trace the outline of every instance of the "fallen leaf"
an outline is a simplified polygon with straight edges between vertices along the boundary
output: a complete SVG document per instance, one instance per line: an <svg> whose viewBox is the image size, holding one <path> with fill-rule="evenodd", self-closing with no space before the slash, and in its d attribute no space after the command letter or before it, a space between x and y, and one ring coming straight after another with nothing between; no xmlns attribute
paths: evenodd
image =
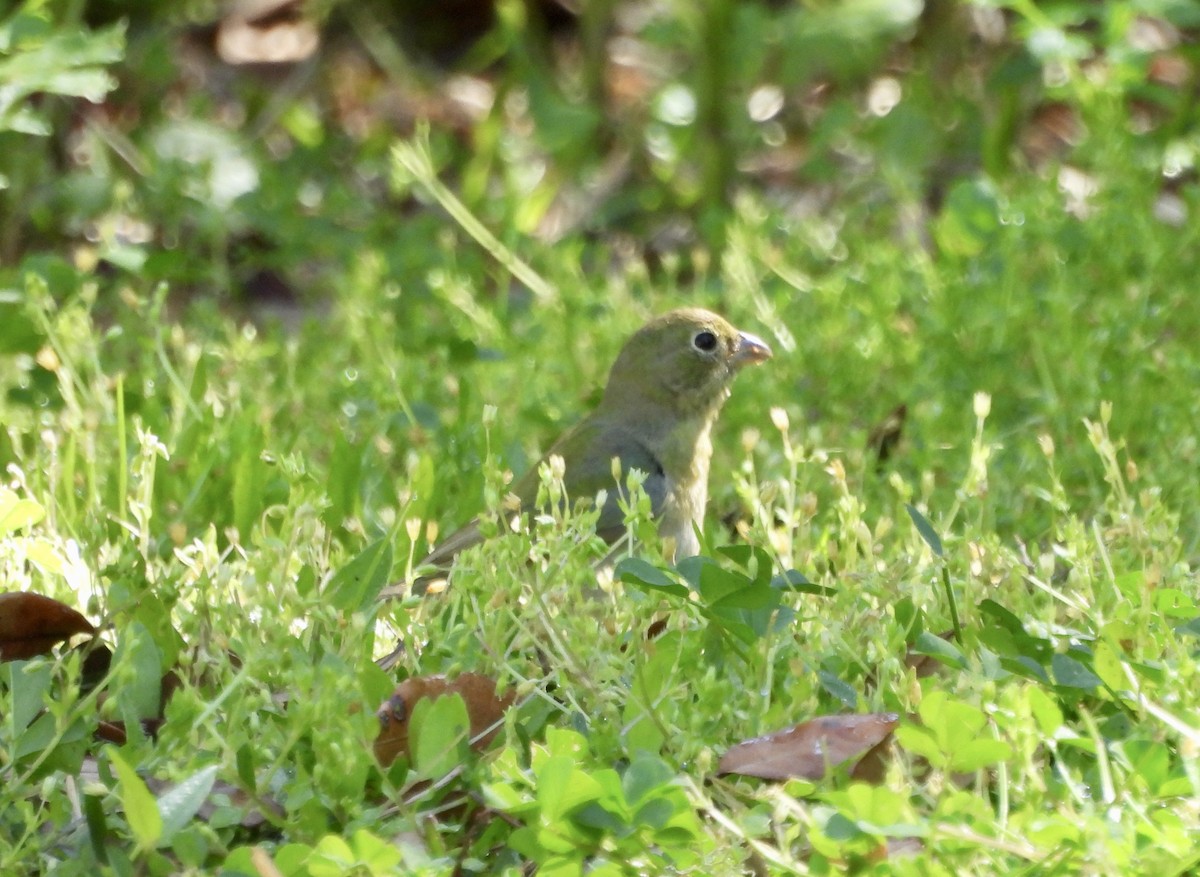
<svg viewBox="0 0 1200 877"><path fill-rule="evenodd" d="M1032 165L1041 167L1052 161L1060 159L1083 138L1085 130L1076 110L1066 102L1048 101L1037 107L1018 137L1018 145Z"/></svg>
<svg viewBox="0 0 1200 877"><path fill-rule="evenodd" d="M6 535L33 526L45 517L45 509L34 500L23 499L15 492L7 488L0 488L0 534ZM40 350L37 359L40 365L48 371L56 371L58 365L56 361L44 357Z"/></svg>
<svg viewBox="0 0 1200 877"><path fill-rule="evenodd" d="M410 757L408 721L415 703L424 698L436 699L445 695L458 693L464 701L470 723L471 744L474 749L481 750L487 746L498 732L504 713L515 699L515 692L509 690L497 696L495 680L480 674L466 673L452 679L441 675L409 678L401 683L377 712L382 727L374 745L375 756L382 766L387 767L400 755Z"/></svg>
<svg viewBox="0 0 1200 877"><path fill-rule="evenodd" d="M1174 53L1158 54L1149 61L1146 77L1148 82L1177 89L1185 87L1194 75L1192 64L1187 60L1186 56Z"/></svg>
<svg viewBox="0 0 1200 877"><path fill-rule="evenodd" d="M881 784L885 778L887 766L892 754L892 738L890 733L863 754L850 771L851 778L857 781L872 784Z"/></svg>
<svg viewBox="0 0 1200 877"><path fill-rule="evenodd" d="M0 660L21 660L49 653L53 646L77 634L95 632L93 625L77 611L56 600L37 594L25 592L0 593Z"/></svg>
<svg viewBox="0 0 1200 877"><path fill-rule="evenodd" d="M828 769L860 756L887 740L898 725L899 715L892 713L820 716L793 727L734 745L720 759L717 772L777 780L798 779L818 780L824 777Z"/></svg>

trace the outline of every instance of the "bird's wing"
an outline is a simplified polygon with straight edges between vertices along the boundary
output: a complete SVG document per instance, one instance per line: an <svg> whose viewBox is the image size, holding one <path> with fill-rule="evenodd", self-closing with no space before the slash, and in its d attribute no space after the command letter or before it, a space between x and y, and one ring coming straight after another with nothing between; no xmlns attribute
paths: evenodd
<svg viewBox="0 0 1200 877"><path fill-rule="evenodd" d="M657 518L661 514L667 491L667 478L660 461L638 436L627 427L594 416L585 421L562 438L548 453L561 455L565 461L564 486L573 501L593 498L603 489L608 493L596 527L598 535L611 543L625 533L624 516L620 508L620 500L625 492L625 474L632 469L641 470L646 476L642 486L651 501L653 515ZM614 480L611 460L615 457L619 459L622 472L620 484ZM535 469L531 476L537 477Z"/></svg>
<svg viewBox="0 0 1200 877"><path fill-rule="evenodd" d="M447 567L460 552L481 542L482 538L479 528L479 521L477 517L452 533L444 540L438 544L436 548L420 561L420 566L428 565L440 567Z"/></svg>
<svg viewBox="0 0 1200 877"><path fill-rule="evenodd" d="M416 577L410 581L398 581L387 586L380 592L377 599L384 600L406 596L410 593L414 595L422 595L437 584L445 582L450 568L458 553L481 542L483 538L479 529L479 521L477 517L454 532L444 540L432 551L416 564L417 568L437 567L438 571Z"/></svg>

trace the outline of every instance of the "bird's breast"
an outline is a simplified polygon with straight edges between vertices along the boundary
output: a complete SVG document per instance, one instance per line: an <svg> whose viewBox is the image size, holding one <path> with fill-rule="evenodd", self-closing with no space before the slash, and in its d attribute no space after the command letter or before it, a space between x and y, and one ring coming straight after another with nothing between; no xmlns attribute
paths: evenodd
<svg viewBox="0 0 1200 877"><path fill-rule="evenodd" d="M700 548L696 533L702 526L707 497L707 484L712 450L710 430L706 427L685 436L687 440L683 447L670 448L663 456L665 483L665 496L658 527L660 538L675 540L675 559L696 555Z"/></svg>

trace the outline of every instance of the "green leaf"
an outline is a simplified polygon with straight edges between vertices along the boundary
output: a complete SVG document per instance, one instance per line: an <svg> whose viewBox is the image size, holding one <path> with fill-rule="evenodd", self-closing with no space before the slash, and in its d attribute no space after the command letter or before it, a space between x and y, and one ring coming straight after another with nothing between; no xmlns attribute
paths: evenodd
<svg viewBox="0 0 1200 877"><path fill-rule="evenodd" d="M662 797L655 797L638 808L634 818L638 824L648 826L657 829L662 828L672 817L676 810L672 801Z"/></svg>
<svg viewBox="0 0 1200 877"><path fill-rule="evenodd" d="M948 766L950 770L958 772L972 772L981 768L1004 761L1012 757L1012 748L1007 742L994 739L973 739L956 748L951 752Z"/></svg>
<svg viewBox="0 0 1200 877"><path fill-rule="evenodd" d="M51 31L49 23L36 15L21 11L0 24L0 46L4 47L0 61L0 130L39 135L50 134L50 127L40 110L24 103L34 95L43 93L81 98L98 104L117 84L117 80L102 67L121 60L124 50L124 25L119 25L93 32L67 29L62 25Z"/></svg>
<svg viewBox="0 0 1200 877"><path fill-rule="evenodd" d="M215 782L218 766L214 764L204 768L163 794L157 803L162 819L162 842L169 842L177 832L189 823L205 802Z"/></svg>
<svg viewBox="0 0 1200 877"><path fill-rule="evenodd" d="M1029 686L1026 691L1030 709L1039 730L1044 736L1051 737L1062 727L1064 719L1061 709L1056 701L1039 686Z"/></svg>
<svg viewBox="0 0 1200 877"><path fill-rule="evenodd" d="M13 107L0 105L0 131L8 130L20 134L39 137L48 137L52 132L52 128L48 121L34 113L31 108L23 106Z"/></svg>
<svg viewBox="0 0 1200 877"><path fill-rule="evenodd" d="M812 583L799 571L793 569L771 578L771 586L785 592L807 593L822 596L834 596L837 592L835 588Z"/></svg>
<svg viewBox="0 0 1200 877"><path fill-rule="evenodd" d="M508 783L499 783L484 783L482 787L483 799L488 806L497 810L511 812L516 811L527 806L528 802L524 794Z"/></svg>
<svg viewBox="0 0 1200 877"><path fill-rule="evenodd" d="M31 724L44 706L44 698L51 684L52 672L51 665L43 661L34 662L14 661L3 665L3 672L6 677L7 686L12 693L12 704L8 715L4 718L9 727L9 735L15 739Z"/></svg>
<svg viewBox="0 0 1200 877"><path fill-rule="evenodd" d="M552 824L586 803L599 799L603 793L603 787L590 775L576 768L576 761L569 756L561 755L547 758L537 772L537 785L536 794L543 822Z"/></svg>
<svg viewBox="0 0 1200 877"><path fill-rule="evenodd" d="M14 290L0 290L0 354L9 354L22 353L35 354L45 341L44 335L30 316L25 294Z"/></svg>
<svg viewBox="0 0 1200 877"><path fill-rule="evenodd" d="M1158 741L1146 740L1131 740L1123 742L1121 748L1129 764L1131 771L1142 778L1152 792L1159 793L1164 784L1170 779L1171 765L1171 755L1169 747Z"/></svg>
<svg viewBox="0 0 1200 877"><path fill-rule="evenodd" d="M1102 681L1094 672L1079 661L1064 654L1055 654L1051 661L1051 668L1055 682L1059 685L1064 687L1084 689L1094 689L1101 686Z"/></svg>
<svg viewBox="0 0 1200 877"><path fill-rule="evenodd" d="M116 773L119 783L119 797L126 817L139 849L149 850L154 848L162 836L163 828L163 819L154 797L146 785L136 772L123 758L116 748L108 748L108 757Z"/></svg>
<svg viewBox="0 0 1200 877"><path fill-rule="evenodd" d="M530 826L522 826L511 833L507 839L507 846L516 853L534 862L540 862L544 860L547 852L539 843L537 833ZM544 873L540 868L538 873Z"/></svg>
<svg viewBox="0 0 1200 877"><path fill-rule="evenodd" d="M780 592L768 585L755 585L748 583L745 587L727 593L711 605L714 610L729 610L736 609L755 610L772 609L780 605Z"/></svg>
<svg viewBox="0 0 1200 877"><path fill-rule="evenodd" d="M1115 575L1113 582L1118 590L1126 597L1132 600L1139 601L1143 598L1146 590L1146 576L1144 570L1133 570Z"/></svg>
<svg viewBox="0 0 1200 877"><path fill-rule="evenodd" d="M133 612L133 618L142 625L159 651L158 661L162 668L175 666L180 652L185 648L185 642L173 626L171 608L165 604L158 593L142 593Z"/></svg>
<svg viewBox="0 0 1200 877"><path fill-rule="evenodd" d="M1161 587L1154 592L1154 606L1157 613L1162 616L1174 619L1191 619L1197 617L1197 610L1194 600L1188 595L1179 589L1167 587Z"/></svg>
<svg viewBox="0 0 1200 877"><path fill-rule="evenodd" d="M1200 618L1196 618L1182 624L1176 626L1174 630L1177 635L1184 636L1188 636L1200 638Z"/></svg>
<svg viewBox="0 0 1200 877"><path fill-rule="evenodd" d="M895 733L897 741L901 747L914 754L924 758L932 765L939 768L945 765L946 758L934 735L929 729L913 724L906 724L896 729Z"/></svg>
<svg viewBox="0 0 1200 877"><path fill-rule="evenodd" d="M731 545L717 548L718 553L723 554L748 572L754 567L754 584L768 584L771 580L772 564L770 554L762 547L755 545Z"/></svg>
<svg viewBox="0 0 1200 877"><path fill-rule="evenodd" d="M943 557L942 541L928 520L911 504L906 504L907 511L922 538L937 557Z"/></svg>
<svg viewBox="0 0 1200 877"><path fill-rule="evenodd" d="M689 597L689 589L672 578L665 572L640 558L628 557L619 562L614 571L614 576L617 580L649 590L659 591L685 599Z"/></svg>
<svg viewBox="0 0 1200 877"><path fill-rule="evenodd" d="M1100 641L1095 644L1092 661L1092 669L1103 683L1115 693L1130 688L1130 681L1126 673L1121 658L1109 643L1105 641Z"/></svg>
<svg viewBox="0 0 1200 877"><path fill-rule="evenodd" d="M973 737L986 723L986 718L979 708L951 699L944 691L936 690L925 696L918 709L922 723L934 734L942 750L948 753L961 743Z"/></svg>
<svg viewBox="0 0 1200 877"><path fill-rule="evenodd" d="M817 675L822 688L849 709L857 709L858 695L854 688L846 682L827 670L820 670Z"/></svg>
<svg viewBox="0 0 1200 877"><path fill-rule="evenodd" d="M541 811L542 820L551 823L560 819L566 809L563 805L574 771L574 760L568 756L550 756L541 763L537 772L536 795Z"/></svg>
<svg viewBox="0 0 1200 877"><path fill-rule="evenodd" d="M256 748L249 743L245 743L238 748L235 757L235 762L238 778L247 789L255 789L257 785L257 780L255 772L255 759Z"/></svg>
<svg viewBox="0 0 1200 877"><path fill-rule="evenodd" d="M913 653L927 655L934 658L947 665L957 669L965 668L966 662L962 652L952 643L927 631L922 631L918 636L912 648Z"/></svg>
<svg viewBox="0 0 1200 877"><path fill-rule="evenodd" d="M746 645L752 645L763 636L760 631L766 626L760 623L754 627L739 618L750 615L752 621L755 614L747 610L728 610L723 612L709 611L705 613L711 623L706 630L705 650L712 649L706 656L710 661L720 662L725 644L722 638L730 636Z"/></svg>
<svg viewBox="0 0 1200 877"><path fill-rule="evenodd" d="M409 475L409 487L412 498L411 504L406 513L408 517L423 519L427 517L435 494L436 486L436 475L433 457L427 454L423 454L418 459L416 465L411 468Z"/></svg>
<svg viewBox="0 0 1200 877"><path fill-rule="evenodd" d="M704 562L698 565L698 589L704 603L715 609L758 609L779 606L781 593L766 582L757 583L742 574L723 569L714 562L706 558L699 558Z"/></svg>
<svg viewBox="0 0 1200 877"><path fill-rule="evenodd" d="M391 840L386 840L361 827L353 835L351 843L358 865L364 867L370 875L386 875L396 873L403 858L402 853Z"/></svg>
<svg viewBox="0 0 1200 877"><path fill-rule="evenodd" d="M940 249L945 253L965 257L979 256L1000 231L1000 207L994 190L990 183L980 180L965 180L952 186L937 220L934 224L934 234Z"/></svg>
<svg viewBox="0 0 1200 877"><path fill-rule="evenodd" d="M415 705L410 722L410 740L414 772L425 779L439 779L457 768L468 756L470 724L465 703L458 693L450 693L434 699L422 699Z"/></svg>
<svg viewBox="0 0 1200 877"><path fill-rule="evenodd" d="M342 612L354 612L361 611L371 605L382 588L387 584L392 568L392 548L389 540L381 539L370 545L333 576L324 589L332 606Z"/></svg>
<svg viewBox="0 0 1200 877"><path fill-rule="evenodd" d="M346 519L352 516L355 512L359 486L362 480L362 471L365 448L365 442L352 442L346 432L340 432L335 438L335 446L331 457L325 490L330 502L322 512L322 516L329 527L338 527Z"/></svg>
<svg viewBox="0 0 1200 877"><path fill-rule="evenodd" d="M133 621L122 631L112 662L118 710L127 723L136 724L139 720L154 717L159 713L161 702L163 664L162 653L149 630L141 622Z"/></svg>
<svg viewBox="0 0 1200 877"><path fill-rule="evenodd" d="M329 834L321 838L304 864L307 871L312 877L339 877L355 871L356 859L348 843L339 835Z"/></svg>
<svg viewBox="0 0 1200 877"><path fill-rule="evenodd" d="M1025 634L1026 632L1023 624L1017 616L1005 607L991 599L985 599L978 605L981 615L991 618L1002 628L1014 634Z"/></svg>
<svg viewBox="0 0 1200 877"><path fill-rule="evenodd" d="M944 749L951 754L961 750L977 737L987 724L987 719L982 710L970 704L947 698L942 701L940 708L933 710L931 702L928 709L923 702L920 713L922 717L935 731Z"/></svg>
<svg viewBox="0 0 1200 877"><path fill-rule="evenodd" d="M924 631L925 623L924 613L916 607L911 597L906 596L895 602L892 607L895 619L899 627L910 639Z"/></svg>
<svg viewBox="0 0 1200 877"><path fill-rule="evenodd" d="M29 725L17 739L17 743L11 750L11 757L15 760L21 760L30 755L41 755L48 747L52 746L56 733L55 717L48 713L42 713Z"/></svg>
<svg viewBox="0 0 1200 877"><path fill-rule="evenodd" d="M0 536L6 535L33 525L40 521L45 515L45 511L41 505L32 500L20 498L15 492L7 488L0 488Z"/></svg>
<svg viewBox="0 0 1200 877"><path fill-rule="evenodd" d="M660 637L653 652L638 654L633 671L633 683L630 695L625 701L622 717L625 747L631 752L642 750L652 753L658 753L665 741L660 724L652 717L651 712L662 694L664 687L674 672L680 646L680 634L673 632Z"/></svg>
<svg viewBox="0 0 1200 877"><path fill-rule="evenodd" d="M83 797L83 809L88 830L89 841L93 854L99 863L108 865L108 858L106 844L109 834L102 796L86 793Z"/></svg>
<svg viewBox="0 0 1200 877"><path fill-rule="evenodd" d="M264 440L261 427L248 421L242 421L234 427L232 442L236 455L233 473L232 496L233 522L243 540L248 541L253 527L263 509L266 480L266 466L262 458Z"/></svg>
<svg viewBox="0 0 1200 877"><path fill-rule="evenodd" d="M897 730L897 738L902 746L929 759L933 765L956 771L969 772L1011 757L1011 747L1003 741L981 736L988 719L982 710L970 704L952 699L943 691L932 691L923 699L918 710L922 725L905 725Z"/></svg>
<svg viewBox="0 0 1200 877"><path fill-rule="evenodd" d="M624 797L631 806L637 806L650 794L669 784L675 778L675 773L661 758L642 752L632 762L622 778Z"/></svg>

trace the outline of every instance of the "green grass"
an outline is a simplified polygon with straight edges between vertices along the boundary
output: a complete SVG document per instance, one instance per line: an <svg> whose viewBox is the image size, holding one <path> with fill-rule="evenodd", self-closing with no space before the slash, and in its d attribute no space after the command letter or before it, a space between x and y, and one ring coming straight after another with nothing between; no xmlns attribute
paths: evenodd
<svg viewBox="0 0 1200 877"><path fill-rule="evenodd" d="M495 269L446 266L430 299L413 303L380 276L381 254L366 250L332 292L326 313L293 329L234 320L198 302L166 322L162 292L133 283L117 288L80 275L78 294L54 303L36 274L26 280L32 352L4 360L9 484L47 510L45 520L3 540L7 587L51 593L105 621L117 655L101 717L130 718L153 711L160 672L175 665L184 679L156 741L135 735L119 758L148 776L177 782L213 765L218 777L283 805L266 832L236 827L242 804L139 845L136 797L112 772L116 756L100 748L100 777L74 790L95 798L106 822L99 841L117 870L247 864L246 843L292 844L296 850L370 858L373 840L402 836L398 855L429 873L446 873L463 854L501 870L521 861L610 863L612 868L735 871L752 849L769 868L863 867L881 839L917 835L921 852L888 863L897 872L1030 870L1175 872L1194 856L1197 728L1195 586L1197 369L1193 231L1163 226L1102 191L1087 222L1064 215L1052 184L1033 180L993 197L1025 222L987 227L979 251L931 257L878 232L878 219L848 212L831 248L826 227L788 221L746 198L724 257L684 289L633 266L582 275L583 244L523 249L551 293L543 299L481 297ZM474 550L446 596L353 613L329 581L372 541L391 546L396 573L425 550L424 526L461 524L589 405L621 341L651 313L696 299L763 334L778 348L773 362L740 378L717 434L708 538L713 545L747 543L767 551L774 570L797 569L829 593L785 595L779 622L742 641L687 602L617 582L597 590L586 541L570 518ZM405 804L403 767L381 773L369 756L375 708L392 684L370 661L389 647L395 634L408 646L399 675L482 671L523 693L492 755ZM27 871L97 855L72 813L67 780L97 716L94 699L74 694L77 658L50 664L57 740L4 760L5 871ZM716 756L733 742L845 709L922 715L876 789L840 779L780 786L713 776ZM551 805L549 760L607 786L610 771L636 777L669 823L597 816ZM920 634L950 628L942 569L956 592L965 641L942 651L944 671L918 680L903 659ZM900 401L910 408L901 450L881 467L866 449L866 431ZM512 816L464 826L460 813L426 816L460 797L508 802ZM914 503L942 536L944 557L934 556L910 521L904 504ZM958 729L1004 744L976 764ZM36 665L11 665L6 697L17 697ZM661 617L668 632L648 642L644 630Z"/></svg>
<svg viewBox="0 0 1200 877"><path fill-rule="evenodd" d="M444 130L397 143L378 129L354 144L302 101L282 115L291 150L277 158L239 132L214 147L255 159L259 190L222 208L202 192L207 166L163 159L138 132L129 146L153 157L132 182L102 162L59 178L9 129L0 138L25 149L4 197L29 196L28 214L0 219L0 236L21 258L0 270L0 456L11 495L37 503L44 518L0 521L0 588L46 593L88 614L114 651L112 673L90 691L79 653L0 665L0 873L258 873L256 851L286 874L537 873L1184 873L1198 865L1200 454L1200 310L1195 305L1200 225L1155 220L1165 140L1194 151L1191 129L1139 136L1117 85L1097 84L1075 66L1053 97L1073 102L1088 132L1066 158L1097 183L1085 211L1069 211L1052 165L1010 172L997 109L925 73L922 54L897 115L865 122L850 95L832 98L811 129L812 180L837 179L837 195L819 211L797 209L795 191L737 180L729 205L718 203L731 156L690 128L640 119L617 132L635 144L656 124L675 151L633 158L630 183L552 245L530 234L589 149L576 106L527 82L537 126L527 141L500 113L479 121L468 160ZM740 376L716 432L705 557L674 571L647 545L640 564L598 578L587 513L562 512L463 554L447 594L374 607L370 590L405 572L440 535L499 503L505 486L594 404L616 351L649 316L683 304L707 305L772 343L775 359ZM833 776L778 784L715 774L730 745L828 713L897 712L905 719L878 785ZM480 759L437 751L464 717L453 699L420 708L414 762L381 769L371 756L378 707L404 677L483 672L519 694L492 749ZM771 66L769 7L719 5L748 43L768 48L704 79L704 113ZM281 315L238 297L253 266L278 270L300 294ZM159 237L130 244L101 222L91 237L77 233L96 217L150 216ZM901 403L909 411L899 448L879 464L867 437ZM712 35L682 13L646 36L692 51ZM948 155L991 149L928 205L926 188ZM650 257L649 227L683 213L697 234ZM161 675L173 668L182 679L153 738L137 722L158 712ZM98 721L125 721L130 739L122 747L93 740ZM732 150L757 149L760 134L739 116ZM152 73L164 49L132 39L130 51ZM114 30L87 71L97 77L119 52ZM729 586L762 605L729 611L715 596ZM813 41L824 33L797 9L778 13ZM529 164L540 152L559 161L530 189ZM765 583L792 570L814 587L774 590ZM1120 45L1121 6L1103 5L1112 46ZM390 674L372 662L400 641L404 655ZM998 64L989 71L1028 86L1038 75ZM211 98L197 89L185 109L206 119ZM937 672L918 676L909 659L932 655ZM496 39L529 38L506 17ZM1112 61L1133 82L1142 57ZM1194 185L1178 190L1188 211L1200 209ZM845 170L852 152L880 173ZM62 104L33 106L49 127ZM94 125L78 135L105 157ZM943 103L960 124L934 127Z"/></svg>

